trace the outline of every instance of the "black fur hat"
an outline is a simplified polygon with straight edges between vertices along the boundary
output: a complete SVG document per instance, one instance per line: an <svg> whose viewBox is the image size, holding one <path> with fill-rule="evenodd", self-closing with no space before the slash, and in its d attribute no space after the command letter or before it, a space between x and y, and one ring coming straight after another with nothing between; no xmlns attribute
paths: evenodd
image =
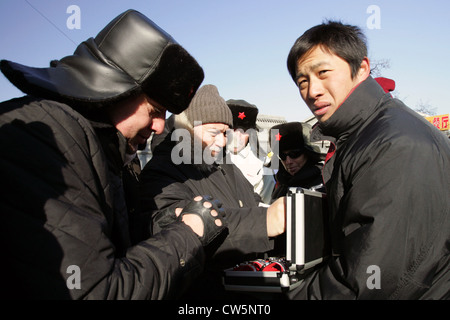
<svg viewBox="0 0 450 320"><path fill-rule="evenodd" d="M0 64L1 70L12 83L25 93L71 104L83 105L93 108L100 108L135 94L143 92L171 112L177 114L186 109L204 78L203 70L194 58L167 33L142 14L134 10L128 10L114 19L94 38L90 38L79 45L73 55L65 57L58 61L52 60L50 68L35 68L4 60Z"/></svg>
<svg viewBox="0 0 450 320"><path fill-rule="evenodd" d="M270 143L273 153L277 155L282 152L295 149L304 150L310 157L313 156L319 158L323 157L319 147L315 145L311 142L311 127L308 123L292 122L286 122L288 123L279 124L272 127L270 131Z"/></svg>
<svg viewBox="0 0 450 320"><path fill-rule="evenodd" d="M233 129L242 129L245 131L249 129L256 129L256 123L257 117L259 110L255 105L251 104L244 100L236 100L230 99L226 102L232 113L233 117Z"/></svg>

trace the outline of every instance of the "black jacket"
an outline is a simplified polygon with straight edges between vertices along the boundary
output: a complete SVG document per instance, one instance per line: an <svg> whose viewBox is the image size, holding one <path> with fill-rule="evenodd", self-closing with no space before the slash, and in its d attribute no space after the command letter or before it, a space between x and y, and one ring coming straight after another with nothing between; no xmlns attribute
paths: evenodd
<svg viewBox="0 0 450 320"><path fill-rule="evenodd" d="M226 214L225 218L228 224L228 232L220 239L207 249L208 256L205 273L201 277L188 292L190 298L217 299L227 297L221 285L222 271L226 268L231 267L248 258L256 258L255 253L261 253L272 249L273 245L267 235L266 213L268 208L258 207L259 196L255 194L251 185L238 168L232 164L209 165L203 164L174 164L171 159L171 151L176 142L171 142L170 134L156 147L152 158L143 169L140 177L142 191L143 207L145 211L149 210L152 214L154 232L165 230L158 224L165 220L166 208L184 207L187 202L199 195L209 195L221 202Z"/></svg>
<svg viewBox="0 0 450 320"><path fill-rule="evenodd" d="M125 143L123 136L114 128L105 124L91 123L67 105L53 101L25 97L0 103L0 146L3 151L0 160L1 191L0 196L0 237L3 249L1 271L4 276L0 290L2 298L13 299L155 299L168 298L190 274L197 275L202 271L204 255L200 242L190 228L183 223L172 224L167 230L132 246L129 230L129 222L122 177L125 172L122 159ZM79 289L75 286L79 274Z"/></svg>
<svg viewBox="0 0 450 320"><path fill-rule="evenodd" d="M268 251L271 245L267 235L266 216L267 208L259 207L259 196L255 194L251 185L238 168L233 164L174 164L171 159L171 150L176 143L170 140L172 135L168 134L166 138L155 148L152 159L146 164L141 174L141 192L144 211L148 211L152 214L154 233L159 232L162 228L157 224L162 215L167 212L163 209L183 207L197 195L209 195L221 202L225 212L228 224L229 234L226 239L217 251L215 256L226 255L228 260L228 253L234 252L235 262L227 262L233 264L248 253Z"/></svg>
<svg viewBox="0 0 450 320"><path fill-rule="evenodd" d="M90 38L78 46L74 54L52 62L49 68L35 68L4 60L0 62L0 69L10 81L29 96L0 103L0 147L2 151L0 162L1 191L0 196L0 238L4 249L0 272L4 277L0 290L1 297L27 299L155 299L168 298L179 288L180 282L201 271L204 253L197 236L183 223L174 223L163 233L151 238L141 236L142 232L149 229L136 224L141 220L137 198L136 176L124 165L126 140L106 118L106 109L123 99L144 92L172 112L179 113L187 107L193 94L203 80L203 71L196 61L169 35L146 17L134 10L128 10L114 19L94 38Z"/></svg>
<svg viewBox="0 0 450 320"><path fill-rule="evenodd" d="M449 255L450 239L450 141L433 126L399 101L384 93L379 85L370 77L359 85L328 121L317 127L312 134L314 140L332 140L337 150L325 166L323 172L330 208L330 218L329 225L332 242L332 255L326 265L305 280L302 286L290 294L292 298L303 299L450 299L450 259ZM367 284L376 281L376 276L380 281L380 290Z"/></svg>

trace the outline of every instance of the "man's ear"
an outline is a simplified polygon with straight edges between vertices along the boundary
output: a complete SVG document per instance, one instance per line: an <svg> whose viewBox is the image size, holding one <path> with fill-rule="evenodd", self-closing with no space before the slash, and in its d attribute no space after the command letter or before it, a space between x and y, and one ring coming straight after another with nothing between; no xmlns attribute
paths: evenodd
<svg viewBox="0 0 450 320"><path fill-rule="evenodd" d="M362 60L360 68L358 72L358 78L360 81L358 82L364 81L370 74L371 69L370 68L370 62L369 58L366 57Z"/></svg>

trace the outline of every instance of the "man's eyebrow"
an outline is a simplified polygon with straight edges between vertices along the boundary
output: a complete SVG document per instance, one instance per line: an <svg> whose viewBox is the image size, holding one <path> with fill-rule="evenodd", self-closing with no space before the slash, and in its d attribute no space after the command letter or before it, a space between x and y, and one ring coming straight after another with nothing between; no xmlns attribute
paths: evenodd
<svg viewBox="0 0 450 320"><path fill-rule="evenodd" d="M313 71L319 68L324 65L328 64L329 63L325 61L320 61L308 67L306 71ZM297 82L301 77L305 76L305 74L301 72L299 72L296 76L295 81Z"/></svg>
<svg viewBox="0 0 450 320"><path fill-rule="evenodd" d="M222 133L227 130L216 128L210 128L206 130L209 131L211 133Z"/></svg>
<svg viewBox="0 0 450 320"><path fill-rule="evenodd" d="M166 109L165 108L158 105L159 106L157 106L153 104L153 106L152 104L155 113L160 114L165 113L166 111Z"/></svg>

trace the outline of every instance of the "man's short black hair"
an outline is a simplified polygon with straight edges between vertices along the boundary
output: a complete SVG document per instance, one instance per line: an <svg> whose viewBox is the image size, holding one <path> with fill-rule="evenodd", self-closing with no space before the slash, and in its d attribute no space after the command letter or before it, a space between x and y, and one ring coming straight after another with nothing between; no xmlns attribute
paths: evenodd
<svg viewBox="0 0 450 320"><path fill-rule="evenodd" d="M337 21L327 21L308 30L301 36L296 41L290 51L287 61L288 70L294 82L296 78L297 61L316 47L320 45L324 51L333 53L345 60L350 65L352 79L356 76L363 60L367 55L366 37L358 26L347 25Z"/></svg>

